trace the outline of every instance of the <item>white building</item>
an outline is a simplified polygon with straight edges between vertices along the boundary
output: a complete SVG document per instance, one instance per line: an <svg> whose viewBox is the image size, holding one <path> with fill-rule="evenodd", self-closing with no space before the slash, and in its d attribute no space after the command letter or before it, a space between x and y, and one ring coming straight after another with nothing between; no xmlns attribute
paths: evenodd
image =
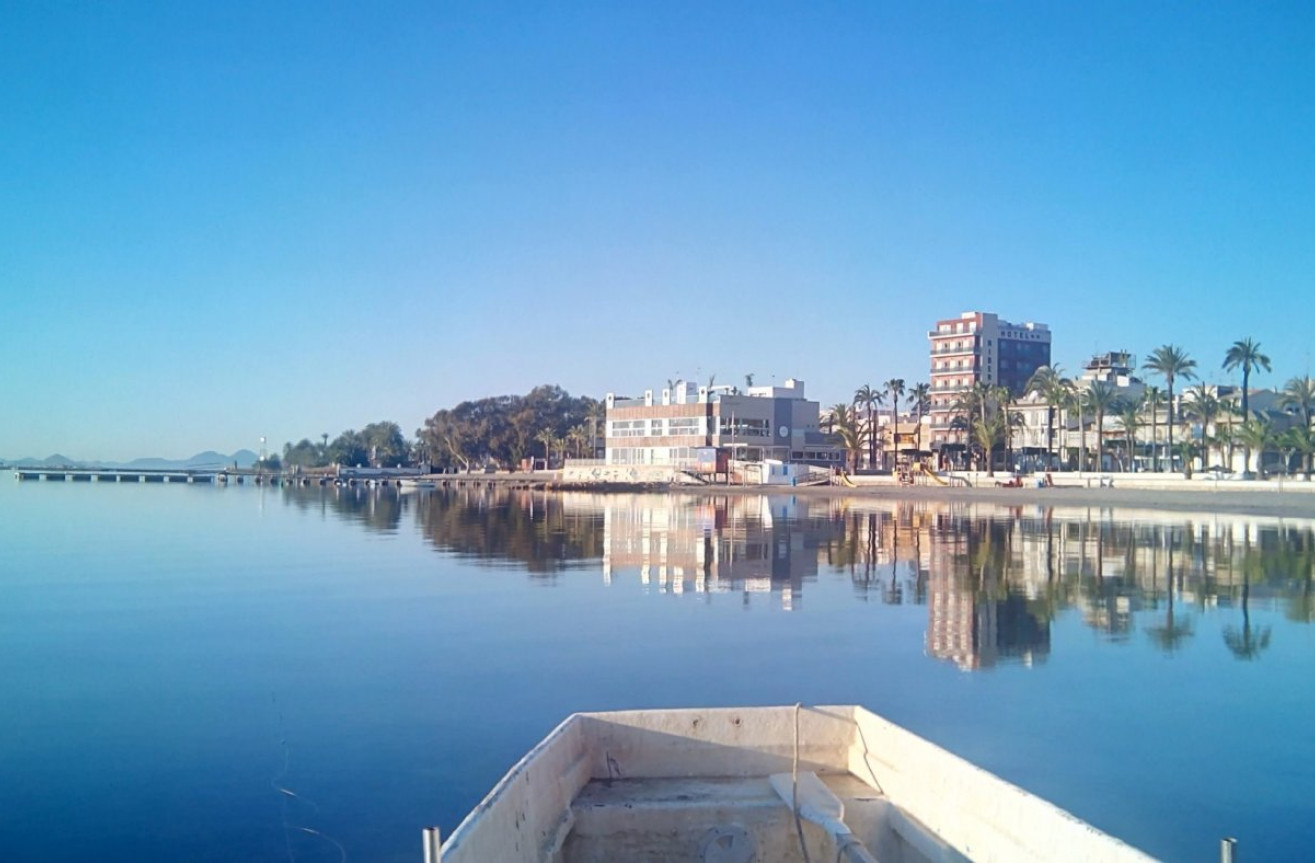
<svg viewBox="0 0 1315 863"><path fill-rule="evenodd" d="M799 462L828 466L842 463L843 454L819 429L820 405L805 398L804 381L789 379L782 385L749 387L745 392L731 386L706 387L683 381L656 393L648 389L640 399L624 399L609 393L606 398L606 464L611 465L678 465L692 463L703 449L724 450L733 460Z"/></svg>

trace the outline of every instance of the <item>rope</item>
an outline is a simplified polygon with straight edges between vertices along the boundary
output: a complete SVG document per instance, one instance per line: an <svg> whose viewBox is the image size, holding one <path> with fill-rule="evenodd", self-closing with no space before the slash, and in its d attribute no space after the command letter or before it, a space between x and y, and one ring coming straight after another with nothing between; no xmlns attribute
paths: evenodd
<svg viewBox="0 0 1315 863"><path fill-rule="evenodd" d="M798 839L802 854L805 863L812 863L806 845L802 829L802 821L797 800L799 751L800 747L799 724L800 703L796 703L794 707L794 740L792 766L792 807Z"/></svg>

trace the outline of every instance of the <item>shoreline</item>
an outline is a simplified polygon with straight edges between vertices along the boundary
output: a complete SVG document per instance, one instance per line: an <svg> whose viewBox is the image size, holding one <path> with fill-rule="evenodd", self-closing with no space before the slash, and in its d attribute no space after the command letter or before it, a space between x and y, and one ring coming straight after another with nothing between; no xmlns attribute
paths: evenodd
<svg viewBox="0 0 1315 863"><path fill-rule="evenodd" d="M1023 507L1046 506L1101 509L1145 509L1182 513L1250 515L1284 518L1315 519L1315 492L1282 488L1276 482L1271 489L1233 489L1213 486L1164 489L1116 487L1091 487L1061 484L1045 488L1027 487L1016 488L941 486L901 486L885 483L859 485L853 488L833 485L793 486L660 484L628 483L562 483L543 474L518 474L481 475L476 481L559 492L672 494L696 496L717 495L758 495L886 501L911 501L975 503Z"/></svg>

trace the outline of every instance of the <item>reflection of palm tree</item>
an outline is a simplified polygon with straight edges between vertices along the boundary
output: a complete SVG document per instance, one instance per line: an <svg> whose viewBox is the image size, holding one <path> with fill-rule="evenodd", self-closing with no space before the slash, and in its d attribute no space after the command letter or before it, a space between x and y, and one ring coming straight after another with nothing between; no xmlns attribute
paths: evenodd
<svg viewBox="0 0 1315 863"><path fill-rule="evenodd" d="M1195 634L1191 619L1175 620L1174 611L1174 552L1173 538L1171 534L1167 537L1168 549L1167 575L1168 601L1165 623L1161 626L1150 627L1147 631L1158 646L1167 652L1174 652L1188 638Z"/></svg>
<svg viewBox="0 0 1315 863"><path fill-rule="evenodd" d="M1253 631L1249 615L1249 586L1252 573L1261 569L1263 565L1259 553L1253 553L1248 539L1244 553L1242 571L1243 575L1242 602L1243 624L1240 630L1231 625L1224 627L1223 640L1235 657L1241 660L1252 660L1258 658L1261 652L1269 647L1271 636L1271 627L1265 626Z"/></svg>

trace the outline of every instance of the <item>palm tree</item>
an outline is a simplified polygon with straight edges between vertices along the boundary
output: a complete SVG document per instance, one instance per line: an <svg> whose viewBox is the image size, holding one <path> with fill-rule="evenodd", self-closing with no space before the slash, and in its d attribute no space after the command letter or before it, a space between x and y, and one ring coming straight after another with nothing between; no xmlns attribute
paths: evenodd
<svg viewBox="0 0 1315 863"><path fill-rule="evenodd" d="M1117 389L1112 385L1104 381L1094 381L1080 396L1084 408L1091 411L1094 416L1096 431L1096 470L1103 470L1103 426L1106 413L1118 410L1119 400Z"/></svg>
<svg viewBox="0 0 1315 863"><path fill-rule="evenodd" d="M855 411L847 404L840 403L833 406L827 419L827 424L833 434L837 436L841 445L852 459L852 470L857 471L860 457L864 447L862 430L857 420Z"/></svg>
<svg viewBox="0 0 1315 863"><path fill-rule="evenodd" d="M1057 364L1053 366L1042 366L1033 373L1024 387L1025 393L1035 393L1047 404L1047 454L1049 459L1053 461L1054 455L1054 427L1055 413L1064 399L1068 384L1067 380L1063 377L1061 369Z"/></svg>
<svg viewBox="0 0 1315 863"><path fill-rule="evenodd" d="M916 446L921 453L921 420L930 407L930 384L926 382L921 382L916 384L910 389L907 402L908 406L913 409L915 424Z"/></svg>
<svg viewBox="0 0 1315 863"><path fill-rule="evenodd" d="M1184 402L1183 413L1200 421L1202 426L1202 471L1208 466L1209 442L1209 436L1211 427L1222 410L1222 404L1218 398L1204 382L1188 391L1191 398L1190 402Z"/></svg>
<svg viewBox="0 0 1315 863"><path fill-rule="evenodd" d="M953 417L951 427L967 431L970 447L975 441L973 429L975 423L986 423L991 397L992 388L983 381L977 381L957 395L950 407L950 412Z"/></svg>
<svg viewBox="0 0 1315 863"><path fill-rule="evenodd" d="M1290 474L1292 469L1292 457L1300 452L1304 455L1311 440L1310 429L1294 425L1277 434L1274 441L1275 445L1282 454L1283 474Z"/></svg>
<svg viewBox="0 0 1315 863"><path fill-rule="evenodd" d="M1301 420L1301 425L1310 428L1315 409L1315 381L1307 374L1303 377L1293 377L1285 383L1281 396L1281 406L1285 409L1297 414Z"/></svg>
<svg viewBox="0 0 1315 863"><path fill-rule="evenodd" d="M900 401L906 393L905 379L893 378L885 382L884 388L889 397L889 403L891 407L892 431L892 454L897 460L898 454L898 409Z"/></svg>
<svg viewBox="0 0 1315 863"><path fill-rule="evenodd" d="M1186 352L1173 344L1167 344L1154 350L1142 368L1165 377L1166 382L1168 411L1167 425L1168 429L1168 445L1171 455L1173 451L1174 403L1174 384L1177 379L1190 380L1195 378L1196 361L1189 358Z"/></svg>
<svg viewBox="0 0 1315 863"><path fill-rule="evenodd" d="M1315 430L1310 426L1294 425L1286 430L1281 436L1283 448L1291 454L1296 454L1301 456L1302 471L1308 479L1312 471L1312 456L1315 456Z"/></svg>
<svg viewBox="0 0 1315 863"><path fill-rule="evenodd" d="M551 459L551 451L557 444L557 438L551 429L542 429L534 436L534 440L544 445L545 451L545 468L547 468Z"/></svg>
<svg viewBox="0 0 1315 863"><path fill-rule="evenodd" d="M880 391L873 388L866 383L854 392L853 403L857 413L861 408L862 412L859 416L866 416L868 421L867 434L869 446L869 468L875 468L876 437L875 433L875 407L881 403L884 397Z"/></svg>
<svg viewBox="0 0 1315 863"><path fill-rule="evenodd" d="M754 373L746 373L744 377L746 389L754 387L754 380L755 376Z"/></svg>
<svg viewBox="0 0 1315 863"><path fill-rule="evenodd" d="M590 437L589 433L582 424L572 427L567 434L566 439L574 453L576 458L580 458L585 445L590 441Z"/></svg>
<svg viewBox="0 0 1315 863"><path fill-rule="evenodd" d="M1136 436L1137 432L1141 425L1141 402L1136 400L1127 400L1120 403L1118 413L1118 418L1125 437L1125 445L1127 456L1127 470L1135 472Z"/></svg>
<svg viewBox="0 0 1315 863"><path fill-rule="evenodd" d="M1013 465L1012 442L1012 437L1017 421L1021 419L1019 415L1009 413L1014 401L1011 390L1006 386L1001 385L992 388L992 395L995 406L1001 417L1000 428L1002 432L1006 455L1006 461L1008 465Z"/></svg>
<svg viewBox="0 0 1315 863"><path fill-rule="evenodd" d="M590 424L590 445L589 458L595 458L598 450L598 425L606 420L606 402L597 401L590 404L586 413L586 418Z"/></svg>
<svg viewBox="0 0 1315 863"><path fill-rule="evenodd" d="M1003 411L993 411L986 417L973 420L970 428L973 440L984 452L987 472L988 476L993 476L993 452L996 444L1007 435L1006 417Z"/></svg>
<svg viewBox="0 0 1315 863"><path fill-rule="evenodd" d="M1242 390L1241 395L1243 420L1249 419L1249 378L1252 372L1259 369L1270 372L1271 366L1270 358L1261 352L1259 343L1249 337L1242 340L1235 341L1226 353L1222 368L1228 371L1240 368L1242 372Z"/></svg>
<svg viewBox="0 0 1315 863"><path fill-rule="evenodd" d="M1068 416L1071 412L1077 412L1077 426L1079 438L1078 471L1086 471L1086 441L1085 434L1086 426L1084 414L1084 400L1074 384L1070 383L1059 393L1057 405L1065 413L1064 431L1065 429L1066 459L1070 456L1067 452Z"/></svg>
<svg viewBox="0 0 1315 863"><path fill-rule="evenodd" d="M1152 463L1151 468L1152 472L1158 472L1159 468L1158 445L1158 410L1163 400L1163 393L1157 386L1149 385L1144 389L1142 403L1150 415L1151 435L1151 455Z"/></svg>
<svg viewBox="0 0 1315 863"><path fill-rule="evenodd" d="M1242 422L1237 430L1238 437L1245 447L1245 465L1244 474L1251 474L1251 464L1250 460L1252 449L1256 451L1261 472L1263 478L1263 470L1264 452L1274 444L1277 436L1271 421L1266 418L1259 416Z"/></svg>

